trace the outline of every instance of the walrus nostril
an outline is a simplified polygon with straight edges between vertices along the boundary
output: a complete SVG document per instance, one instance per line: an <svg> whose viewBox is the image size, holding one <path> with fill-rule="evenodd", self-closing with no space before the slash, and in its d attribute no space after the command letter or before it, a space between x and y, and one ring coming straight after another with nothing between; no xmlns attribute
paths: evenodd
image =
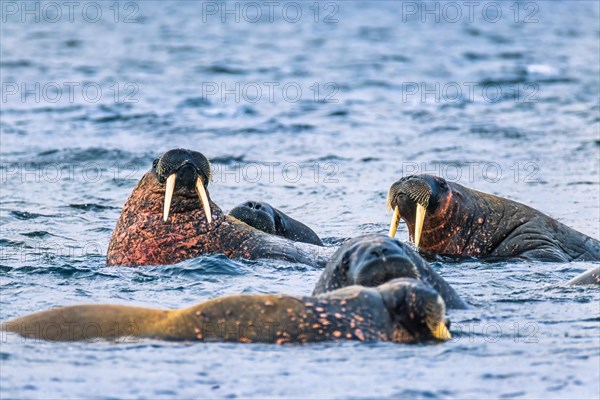
<svg viewBox="0 0 600 400"><path fill-rule="evenodd" d="M371 248L370 254L375 257L378 258L383 258L387 256L390 252L390 249L389 249L385 247L377 247L372 249Z"/></svg>
<svg viewBox="0 0 600 400"><path fill-rule="evenodd" d="M261 204L257 202L253 201L249 201L244 205L250 209L256 210L260 210L261 208Z"/></svg>
<svg viewBox="0 0 600 400"><path fill-rule="evenodd" d="M381 249L374 249L370 251L370 254L375 257L379 258L383 256L383 253Z"/></svg>

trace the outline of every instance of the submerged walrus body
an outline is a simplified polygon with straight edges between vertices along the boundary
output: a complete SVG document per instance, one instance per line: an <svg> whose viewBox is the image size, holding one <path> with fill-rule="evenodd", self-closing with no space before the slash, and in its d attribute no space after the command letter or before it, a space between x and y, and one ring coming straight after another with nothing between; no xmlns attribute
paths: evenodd
<svg viewBox="0 0 600 400"><path fill-rule="evenodd" d="M389 235L394 236L400 218L407 223L411 238L421 252L427 255L438 255L456 258L478 258L494 260L510 258L559 262L600 260L600 242L573 229L526 205L500 197L470 189L456 183L448 182L441 178L427 175L404 177L391 186L388 196L388 206L393 212Z"/></svg>
<svg viewBox="0 0 600 400"><path fill-rule="evenodd" d="M181 149L169 150L155 161L151 170L145 174L127 200L112 235L107 254L107 265L139 266L144 265L171 264L203 255L221 253L231 258L259 259L264 258L283 260L317 266L326 264L327 252L325 248L295 242L259 231L236 219L226 215L210 198L207 188L211 173L209 161L199 152Z"/></svg>
<svg viewBox="0 0 600 400"><path fill-rule="evenodd" d="M88 305L64 307L16 318L1 325L1 330L32 338L61 341L88 340L96 338L116 339L122 336L182 341L223 341L227 342L296 343L343 340L408 342L450 339L443 301L435 291L418 281L407 279L399 279L375 288L353 286L319 296L307 297L295 297L283 295L241 295L219 298L207 301L186 309L174 310L161 310L113 305Z"/></svg>
<svg viewBox="0 0 600 400"><path fill-rule="evenodd" d="M430 267L428 263L415 251L408 245L383 235L371 234L352 239L348 241L338 249L330 259L312 294L317 295L351 285L376 286L397 278L410 278L417 279L430 286L438 292L443 299L447 308L463 309L469 307L448 283Z"/></svg>

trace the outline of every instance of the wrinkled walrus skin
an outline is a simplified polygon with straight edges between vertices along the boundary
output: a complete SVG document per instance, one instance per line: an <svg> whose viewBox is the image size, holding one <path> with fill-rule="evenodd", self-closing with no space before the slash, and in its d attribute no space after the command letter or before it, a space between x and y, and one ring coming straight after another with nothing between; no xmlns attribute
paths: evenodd
<svg viewBox="0 0 600 400"><path fill-rule="evenodd" d="M212 201L206 187L210 173L208 161L202 164L194 159L206 159L200 153L176 148L164 154L156 160L151 170L144 175L127 200L111 237L106 258L107 265L137 266L148 265L171 264L203 255L221 253L230 258L261 259L262 258L282 260L316 266L325 266L328 253L326 248L295 242L273 235L266 234L224 214L220 208ZM165 197L167 176L177 176L169 211L165 212ZM197 181L204 183L205 196L210 207L210 223L195 186Z"/></svg>
<svg viewBox="0 0 600 400"><path fill-rule="evenodd" d="M600 265L590 269L579 275L568 282L569 285L600 285Z"/></svg>
<svg viewBox="0 0 600 400"><path fill-rule="evenodd" d="M267 233L283 237L290 240L322 246L324 246L320 238L314 231L304 224L292 218L286 214L267 203L255 201L247 201L232 209L229 213L229 215L255 228Z"/></svg>
<svg viewBox="0 0 600 400"><path fill-rule="evenodd" d="M404 177L391 186L388 195L388 207L394 211L390 228L390 236L394 236L399 219L403 219L407 224L411 239L426 256L440 255L455 258L480 258L492 261L513 258L532 260L560 262L579 261L600 261L600 242L557 221L539 211L520 203L497 196L473 190L453 182L448 182L441 178L428 175Z"/></svg>
<svg viewBox="0 0 600 400"><path fill-rule="evenodd" d="M330 259L312 294L317 295L351 285L360 285L373 287L397 278L410 278L417 279L430 286L440 294L448 309L464 309L469 307L446 281L434 271L424 259L414 250L409 245L383 235L371 234L348 240L338 249Z"/></svg>
<svg viewBox="0 0 600 400"><path fill-rule="evenodd" d="M450 339L443 301L435 291L415 280L399 279L376 288L350 287L316 297L295 297L283 295L239 295L213 299L185 309L175 310L160 310L114 305L85 305L64 307L28 315L3 323L0 327L1 331L14 332L25 337L57 341L89 340L99 338L114 340L120 337L137 338L149 338L176 341L286 343L297 343L344 340L409 342Z"/></svg>

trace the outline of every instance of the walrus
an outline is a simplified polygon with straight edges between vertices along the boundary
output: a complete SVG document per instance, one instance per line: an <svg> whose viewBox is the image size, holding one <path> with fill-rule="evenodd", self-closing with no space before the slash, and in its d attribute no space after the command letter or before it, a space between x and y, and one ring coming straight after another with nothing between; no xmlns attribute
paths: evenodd
<svg viewBox="0 0 600 400"><path fill-rule="evenodd" d="M588 270L574 278L567 283L570 285L600 285L600 265L595 267Z"/></svg>
<svg viewBox="0 0 600 400"><path fill-rule="evenodd" d="M293 241L263 232L225 214L211 199L207 188L211 177L211 167L207 158L199 152L183 149L172 149L154 160L152 167L142 178L126 201L109 243L106 260L107 265L119 265L130 266L170 264L207 254L221 253L231 258L257 259L261 258L278 259L315 266L324 266L327 259L327 249Z"/></svg>
<svg viewBox="0 0 600 400"><path fill-rule="evenodd" d="M323 243L319 237L314 231L304 224L292 218L281 211L264 202L252 201L247 201L237 206L230 211L229 215L257 229L267 233L279 236L295 241L323 246Z"/></svg>
<svg viewBox="0 0 600 400"><path fill-rule="evenodd" d="M359 285L373 287L397 278L403 277L417 279L429 285L441 295L447 308L462 309L468 308L468 306L445 280L437 274L421 256L407 244L380 234L371 234L348 240L331 257L313 291L313 295L317 295L351 285Z"/></svg>
<svg viewBox="0 0 600 400"><path fill-rule="evenodd" d="M32 314L3 323L0 327L2 331L15 332L25 337L57 341L89 340L94 338L115 339L123 336L178 341L207 341L282 343L300 343L339 340L414 342L451 339L443 299L431 288L418 281L410 279L398 279L374 288L354 286L312 297L295 297L283 295L238 295L213 299L188 308L173 310L161 310L115 305L84 305L64 307Z"/></svg>
<svg viewBox="0 0 600 400"><path fill-rule="evenodd" d="M537 210L520 203L497 196L477 191L435 176L421 175L404 177L393 184L388 193L387 202L388 208L394 212L390 226L389 236L394 237L400 219L404 220L408 227L410 238L422 253L428 256L438 255L453 258L477 258L493 260L511 258L559 262L600 260L600 242L561 223Z"/></svg>

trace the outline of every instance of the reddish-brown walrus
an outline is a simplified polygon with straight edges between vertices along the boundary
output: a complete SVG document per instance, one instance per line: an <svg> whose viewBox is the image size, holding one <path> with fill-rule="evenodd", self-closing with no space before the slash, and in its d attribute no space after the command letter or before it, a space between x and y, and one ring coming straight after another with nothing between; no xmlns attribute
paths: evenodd
<svg viewBox="0 0 600 400"><path fill-rule="evenodd" d="M352 286L312 297L295 297L283 295L239 295L213 299L188 308L176 310L161 310L113 305L87 305L64 307L32 314L1 323L0 330L38 339L63 341L90 340L95 338L116 339L123 336L185 341L210 341L280 343L298 343L334 340L344 340L409 342L435 340L447 340L451 338L445 313L445 303L435 290L419 281L410 279L397 279L375 288Z"/></svg>
<svg viewBox="0 0 600 400"><path fill-rule="evenodd" d="M394 237L400 218L407 223L411 239L424 255L438 255L459 258L469 257L493 259L518 258L545 261L600 261L600 242L577 231L526 205L497 196L473 190L435 176L421 175L402 178L392 185L388 194L388 206L393 212L389 235Z"/></svg>
<svg viewBox="0 0 600 400"><path fill-rule="evenodd" d="M167 152L155 160L151 169L142 178L125 203L109 244L106 261L107 265L139 266L144 265L170 264L207 254L221 253L231 258L259 259L264 258L285 260L310 265L326 265L328 250L322 247L296 242L262 232L224 213L210 198L207 188L211 175L210 163L205 156L198 152L182 149L175 149Z"/></svg>

